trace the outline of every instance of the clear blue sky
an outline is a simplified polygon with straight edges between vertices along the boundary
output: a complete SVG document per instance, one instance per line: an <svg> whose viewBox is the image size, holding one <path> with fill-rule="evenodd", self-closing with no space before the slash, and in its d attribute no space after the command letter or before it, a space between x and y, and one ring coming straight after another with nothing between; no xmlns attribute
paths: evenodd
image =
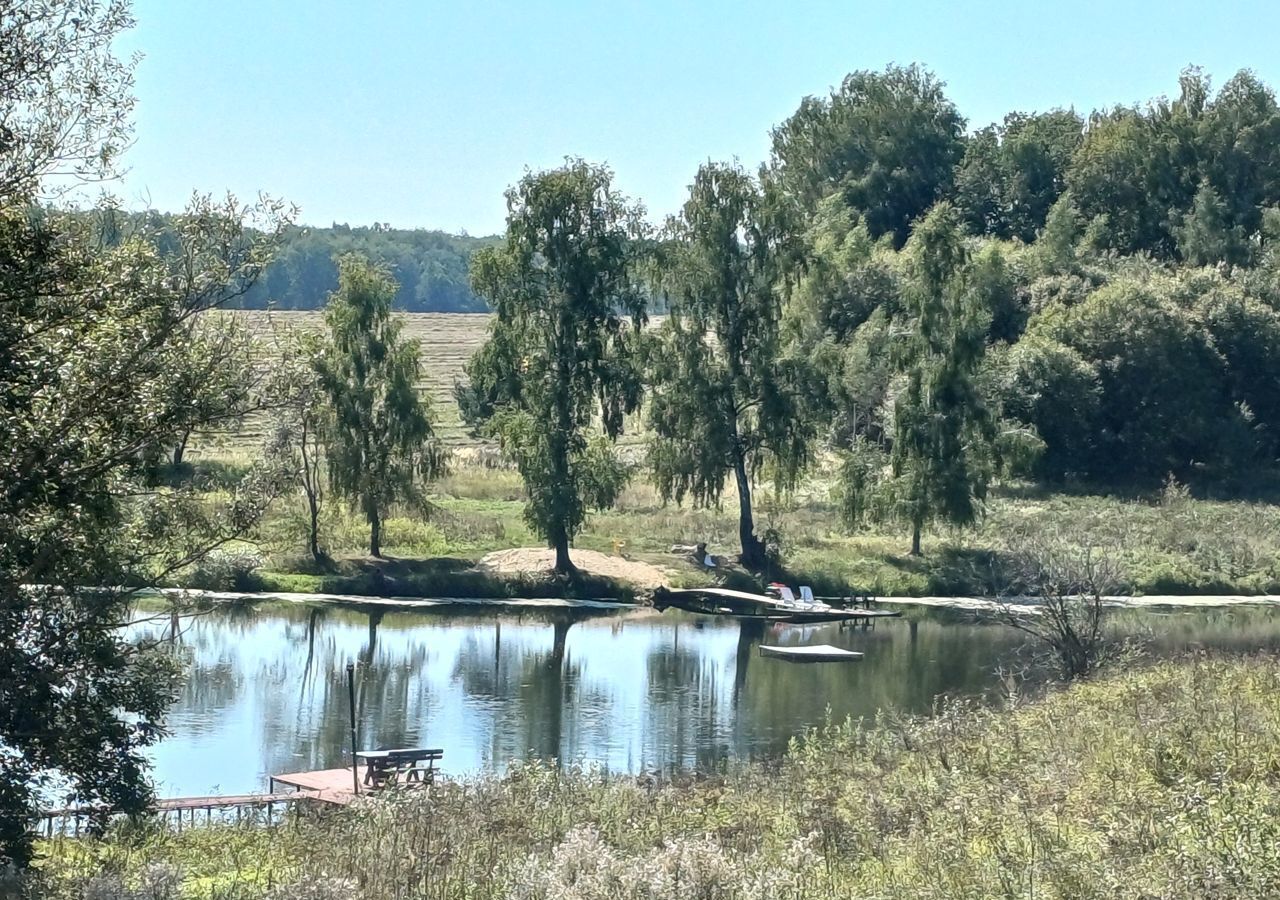
<svg viewBox="0 0 1280 900"><path fill-rule="evenodd" d="M874 2L723 2L716 0L449 2L298 0L135 0L136 26L121 48L140 51L136 144L125 159L131 170L119 190L127 205L178 209L194 189L252 196L261 190L297 203L305 224L388 222L397 227L427 227L481 234L501 231L505 210L502 191L527 168L548 168L570 154L610 163L624 192L644 201L654 219L676 210L699 162L736 158L752 168L767 156L769 128L792 112L804 95L825 93L850 70L921 61L937 73L972 128L997 120L1007 111L1073 106L1082 111L1175 93L1178 73L1189 62L1204 66L1218 86L1241 67L1280 87L1280 3L1275 0L985 0L878 0Z"/></svg>

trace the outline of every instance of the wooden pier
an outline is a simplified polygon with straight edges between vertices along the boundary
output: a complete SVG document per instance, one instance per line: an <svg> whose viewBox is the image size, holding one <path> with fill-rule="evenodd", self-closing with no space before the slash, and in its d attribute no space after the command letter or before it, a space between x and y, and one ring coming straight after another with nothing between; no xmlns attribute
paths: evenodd
<svg viewBox="0 0 1280 900"><path fill-rule="evenodd" d="M260 813L264 814L268 825L273 821L278 807L282 810L294 805L321 802L339 802L316 790L299 790L294 792L278 794L273 793L170 798L156 800L150 811L165 825L173 826L179 833L185 825L212 824L216 812L221 816L233 813L237 822ZM91 806L76 806L41 811L36 832L50 838L58 834L78 837L92 819L103 814L103 808ZM348 779L348 789L351 769L345 769Z"/></svg>
<svg viewBox="0 0 1280 900"><path fill-rule="evenodd" d="M784 602L776 597L722 588L695 588L681 589L659 588L653 594L654 607L661 611L671 607L694 613L783 623L810 624L851 622L868 625L876 619L897 617L901 615L900 611L875 608L871 597L837 598L823 598L823 602L807 605Z"/></svg>
<svg viewBox="0 0 1280 900"><path fill-rule="evenodd" d="M358 796L352 767L277 774L268 776L268 792L236 795L168 798L156 800L150 811L164 825L174 827L177 831L203 823L212 824L215 820L240 822L261 815L270 825L278 812L297 806L346 806ZM78 837L90 821L103 815L104 809L89 804L41 811L36 822L36 833L49 838L59 835ZM374 790L361 780L359 790L361 794Z"/></svg>
<svg viewBox="0 0 1280 900"><path fill-rule="evenodd" d="M335 805L347 805L356 797L353 781L353 768L348 768L318 770L272 775L268 779L270 796L287 796L309 795L317 802ZM276 794L277 785L294 789L295 793Z"/></svg>

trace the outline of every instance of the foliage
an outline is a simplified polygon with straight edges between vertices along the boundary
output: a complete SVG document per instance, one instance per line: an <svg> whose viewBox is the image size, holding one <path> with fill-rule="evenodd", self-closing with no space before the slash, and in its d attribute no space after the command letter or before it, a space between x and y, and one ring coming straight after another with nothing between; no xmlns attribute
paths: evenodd
<svg viewBox="0 0 1280 900"><path fill-rule="evenodd" d="M753 180L737 167L708 164L700 168L682 212L668 224L669 242L660 277L669 297L670 313L649 349L650 400L647 419L653 433L648 455L655 483L664 499L691 496L698 503L718 503L729 473L734 475L739 503L739 540L744 565L759 567L765 563L764 547L755 532L751 495L752 480L767 465L779 487L793 486L814 451L816 420L802 399L807 370L802 360L786 355L780 337L781 299L775 286L777 266L767 213Z"/></svg>
<svg viewBox="0 0 1280 900"><path fill-rule="evenodd" d="M1222 367L1192 318L1172 295L1172 284L1162 279L1123 278L1094 291L1078 307L1047 310L1033 318L1027 332L1069 347L1097 371L1099 392L1097 425L1092 429L1093 452L1085 459L1064 459L1062 443L1057 444L1056 457L1068 468L1102 479L1158 479L1171 472L1186 478L1200 461L1232 459L1243 427L1239 411L1228 401ZM1081 375L1059 365L1059 372L1079 383ZM1079 397L1079 387L1061 389Z"/></svg>
<svg viewBox="0 0 1280 900"><path fill-rule="evenodd" d="M1061 109L1041 114L1009 113L1001 126L992 125L980 130L966 141L964 156L957 169L954 202L970 232L1005 238L1016 237L1027 243L1034 241L1045 226L1048 214L1065 190L1067 173L1074 154L1082 140L1084 123L1074 111Z"/></svg>
<svg viewBox="0 0 1280 900"><path fill-rule="evenodd" d="M1248 72L1239 72L1212 98L1209 79L1197 69L1187 69L1180 79L1180 96L1174 101L1159 100L1144 110L1128 107L1094 115L1066 176L1076 205L1086 219L1100 224L1095 234L1102 247L1124 253L1146 252L1165 259L1173 259L1180 250L1191 259L1219 253L1238 258L1243 248L1238 238L1258 233L1262 208L1276 204L1280 183L1276 178L1280 112L1273 92Z"/></svg>
<svg viewBox="0 0 1280 900"><path fill-rule="evenodd" d="M1180 257L1191 265L1202 266L1225 262L1237 263L1243 261L1248 252L1243 233L1243 226L1228 224L1228 209L1210 183L1206 179L1197 191L1190 211L1181 227L1176 230L1177 247Z"/></svg>
<svg viewBox="0 0 1280 900"><path fill-rule="evenodd" d="M197 204L183 221L185 237L202 248L195 268L175 267L139 239L102 254L73 223L34 218L12 205L0 210L0 359L1 442L7 447L0 482L0 739L8 749L0 760L0 852L21 863L27 856L26 818L56 769L70 781L63 787L88 802L100 800L127 810L140 810L149 796L142 750L159 736L172 684L166 659L125 642L115 628L128 617L129 591L120 587L85 592L86 587L153 583L248 531L279 489L279 475L269 460L256 467L222 500L210 500L193 486L153 487L147 462L152 450L205 425L209 410L227 408L220 342L189 323L223 301L258 271L269 246L244 236L244 211L232 202L222 207Z"/></svg>
<svg viewBox="0 0 1280 900"><path fill-rule="evenodd" d="M393 308L406 311L485 312L485 303L472 292L468 280L469 261L474 252L495 242L494 238L477 238L434 231L397 229L384 225L357 227L336 224L328 228L292 229L285 234L279 256L264 272L262 280L242 299L243 308L313 309L320 306L323 299L339 287L338 259L354 252L386 267L396 280Z"/></svg>
<svg viewBox="0 0 1280 900"><path fill-rule="evenodd" d="M276 332L273 336L276 361L268 389L275 412L273 433L265 452L284 459L296 476L297 484L307 504L307 547L313 561L321 562L328 556L321 548L320 525L324 505L325 459L324 436L327 428L332 426L323 386L315 361L322 358L324 353L323 340L315 335Z"/></svg>
<svg viewBox="0 0 1280 900"><path fill-rule="evenodd" d="M889 233L900 247L909 235L912 223L951 190L955 167L963 151L962 135L964 120L944 94L942 82L921 66L890 66L882 73L861 70L851 74L825 99L806 97L796 112L772 131L772 151L769 175L790 203L811 211L821 199L837 192L864 223L873 239Z"/></svg>
<svg viewBox="0 0 1280 900"><path fill-rule="evenodd" d="M625 480L608 444L622 432L624 417L638 406L641 391L633 358L646 307L636 276L637 239L641 237L639 212L612 188L610 170L573 159L560 168L528 175L508 191L508 226L504 244L478 252L472 263L474 290L494 306L496 315L488 342L467 366L474 398L472 410L502 442L503 449L515 459L527 491L526 519L555 548L557 572L573 571L567 548L590 508L608 506ZM590 440L587 435L596 425L605 440Z"/></svg>
<svg viewBox="0 0 1280 900"><path fill-rule="evenodd" d="M1045 444L1036 467L1037 474L1048 479L1061 479L1087 472L1097 434L1101 391L1097 367L1087 362L1074 350L1060 343L1037 336L1029 336L1008 349L988 357L994 380L995 394L1003 416L1032 427Z"/></svg>
<svg viewBox="0 0 1280 900"><path fill-rule="evenodd" d="M973 290L954 210L945 203L934 209L916 230L907 248L909 289L906 294L912 329L899 348L900 364L907 377L906 386L895 402L892 462L897 505L903 518L912 524L912 554L919 554L922 524L934 517L962 526L975 521L992 471L995 434L992 419L977 388L976 375L982 360L990 313Z"/></svg>
<svg viewBox="0 0 1280 900"><path fill-rule="evenodd" d="M388 273L358 256L340 259L339 290L330 297L325 316L329 329L328 341L315 361L320 389L329 405L322 426L329 483L334 492L358 506L370 525L370 555L381 556L381 524L389 506L396 503L422 504L420 482L433 480L444 472L447 456L434 435L429 401L417 392L421 361L417 343L401 336L402 322L391 313L395 284Z"/></svg>
<svg viewBox="0 0 1280 900"><path fill-rule="evenodd" d="M131 89L135 59L121 60L112 53L112 41L133 24L127 0L28 0L16 4L11 0L0 5L0 154L0 206L27 202L37 191L53 187L43 180L53 175L66 184L111 177L118 155L130 141Z"/></svg>

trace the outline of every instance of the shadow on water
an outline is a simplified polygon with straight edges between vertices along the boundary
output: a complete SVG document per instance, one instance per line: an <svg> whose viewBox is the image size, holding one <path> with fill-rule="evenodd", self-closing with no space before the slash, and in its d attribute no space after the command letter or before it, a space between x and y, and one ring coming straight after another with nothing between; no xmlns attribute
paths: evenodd
<svg viewBox="0 0 1280 900"><path fill-rule="evenodd" d="M1001 672L1017 671L1034 680L1021 634L968 613L913 611L901 620L882 620L872 629L767 624L633 609L453 608L412 609L262 603L216 610L193 621L181 639L193 669L170 717L171 736L153 751L161 795L261 790L265 774L346 765L348 746L345 663L358 662L358 729L363 747L440 746L448 773L474 772L530 757L594 763L615 771L681 771L722 768L729 761L776 756L795 736L831 717L870 717L884 709L927 714L944 695L997 699L1006 688ZM1161 655L1204 647L1238 651L1280 647L1280 613L1267 607L1207 610L1120 611L1112 620L1119 635L1140 638ZM863 652L866 658L853 664L799 665L758 655L765 642L784 645L829 644ZM169 626L162 618L137 627L162 630Z"/></svg>

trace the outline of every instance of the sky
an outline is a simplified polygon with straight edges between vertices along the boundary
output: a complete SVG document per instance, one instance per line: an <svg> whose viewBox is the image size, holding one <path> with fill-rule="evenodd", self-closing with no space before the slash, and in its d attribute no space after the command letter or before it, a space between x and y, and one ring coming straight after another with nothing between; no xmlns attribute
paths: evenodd
<svg viewBox="0 0 1280 900"><path fill-rule="evenodd" d="M768 157L770 128L792 113L804 96L825 94L850 71L919 62L934 70L972 129L1000 120L1007 111L1073 106L1080 112L1177 93L1177 74L1188 64L1201 65L1219 86L1241 67L1280 87L1280 3L1275 0L895 0L828 2L649 0L642 2L436 0L133 0L137 26L119 42L122 53L138 52L136 132L117 192L130 208L179 209L194 190L252 198L261 191L296 204L305 225L374 223L491 235L503 229L506 189L526 171L553 167L572 155L611 165L620 190L644 203L654 221L678 209L700 162L735 159L752 169Z"/></svg>

